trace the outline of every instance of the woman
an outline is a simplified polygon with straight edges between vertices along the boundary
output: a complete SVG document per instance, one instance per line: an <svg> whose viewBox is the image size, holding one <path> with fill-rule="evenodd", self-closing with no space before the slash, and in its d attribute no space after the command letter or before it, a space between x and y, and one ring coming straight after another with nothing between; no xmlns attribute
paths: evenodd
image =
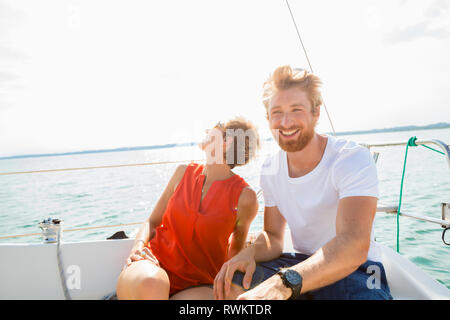
<svg viewBox="0 0 450 320"><path fill-rule="evenodd" d="M149 218L144 222L136 236L134 244L126 265L119 277L117 287L117 295L119 299L212 299L214 279L222 264L240 251L244 246L250 225L257 213L258 206L256 194L241 177L230 170L236 166L246 164L254 155L255 148L260 145L256 130L252 124L243 118L235 118L224 125L219 124L209 131L206 140L199 145L206 153L206 165L194 163L178 166Z"/></svg>

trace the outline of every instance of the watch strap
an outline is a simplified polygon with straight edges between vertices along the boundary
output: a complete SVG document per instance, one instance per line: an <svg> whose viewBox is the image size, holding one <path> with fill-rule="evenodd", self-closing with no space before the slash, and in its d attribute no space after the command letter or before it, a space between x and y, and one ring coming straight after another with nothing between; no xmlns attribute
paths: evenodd
<svg viewBox="0 0 450 320"><path fill-rule="evenodd" d="M292 291L292 295L287 299L290 300L295 300L300 294L300 293L302 286L302 280L299 285L294 285L288 281L285 275L285 273L288 271L286 270L290 270L290 272L294 272L298 274L301 279L301 276L297 271L288 269L281 269L276 273L280 276L285 287L290 288Z"/></svg>

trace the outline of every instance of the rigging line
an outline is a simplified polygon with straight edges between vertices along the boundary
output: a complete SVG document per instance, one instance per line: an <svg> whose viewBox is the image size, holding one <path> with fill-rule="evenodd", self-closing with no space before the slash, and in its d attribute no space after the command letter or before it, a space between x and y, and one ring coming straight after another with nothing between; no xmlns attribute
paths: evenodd
<svg viewBox="0 0 450 320"><path fill-rule="evenodd" d="M7 172L1 173L0 171L0 176L3 175L26 174L33 173L56 172L66 171L85 170L91 169L110 168L123 167L142 166L151 165L170 164L187 162L198 161L202 161L200 160L178 160L176 161L167 161L153 162L145 163L127 164L115 165L97 166L89 167L71 168L55 169L37 170L33 171L11 172Z"/></svg>
<svg viewBox="0 0 450 320"><path fill-rule="evenodd" d="M286 3L288 8L295 28L304 53L306 57L308 64L312 73L314 73L314 71L310 62L306 49L304 45L298 28L296 22L289 4L288 0L286 0Z"/></svg>
<svg viewBox="0 0 450 320"><path fill-rule="evenodd" d="M125 226L139 225L143 223L144 222L132 222L130 223L125 223L113 225L106 225L98 226L84 227L68 229L65 229L64 232L81 231L88 230L105 228L109 228ZM14 235L4 236L0 236L0 240L20 237L35 236L39 236L43 234L41 233L30 233L26 234ZM262 190L257 191L257 198L260 198L262 195ZM258 210L258 213L263 213L263 210Z"/></svg>
<svg viewBox="0 0 450 320"><path fill-rule="evenodd" d="M298 28L290 6L288 0L285 0L287 6L289 11L295 28L300 42L304 53L308 63L310 69L313 74L314 72L314 71L305 47L301 37L301 35ZM332 129L334 136L336 136L336 132L333 123L329 114L328 109L326 105L324 99L323 101L323 105L324 107Z"/></svg>
<svg viewBox="0 0 450 320"><path fill-rule="evenodd" d="M94 226L90 227L86 227L76 228L64 230L64 232L82 231L87 230L98 229L105 228L109 228L126 226L139 225L143 223L144 222L134 222L130 223L127 223L112 225ZM41 233L30 233L28 234L13 235L7 236L1 236L0 239L7 239L20 237L35 236L40 236L43 234Z"/></svg>

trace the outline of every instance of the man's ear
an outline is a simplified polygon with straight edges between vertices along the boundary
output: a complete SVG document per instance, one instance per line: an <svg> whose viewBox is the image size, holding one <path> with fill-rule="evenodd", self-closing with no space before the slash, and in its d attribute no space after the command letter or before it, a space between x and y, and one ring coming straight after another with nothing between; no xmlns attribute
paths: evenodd
<svg viewBox="0 0 450 320"><path fill-rule="evenodd" d="M321 105L319 105L315 107L315 111L314 116L318 119L320 116Z"/></svg>

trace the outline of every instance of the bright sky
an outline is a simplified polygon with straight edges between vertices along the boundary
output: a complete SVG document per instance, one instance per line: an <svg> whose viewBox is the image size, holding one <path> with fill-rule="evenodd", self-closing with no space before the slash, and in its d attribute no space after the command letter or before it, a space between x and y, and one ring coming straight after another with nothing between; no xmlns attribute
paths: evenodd
<svg viewBox="0 0 450 320"><path fill-rule="evenodd" d="M237 115L248 117L259 126L262 137L269 135L261 100L262 84L276 66L287 64L305 68L307 64L285 2L281 0L174 1L48 0L0 0L0 157L19 154L57 152L199 141L206 128ZM299 1L291 0L290 4L298 24L314 70L324 81L323 95L336 130L343 131L409 125L421 125L450 120L450 0L331 0ZM323 109L318 131L327 132L332 131Z"/></svg>

